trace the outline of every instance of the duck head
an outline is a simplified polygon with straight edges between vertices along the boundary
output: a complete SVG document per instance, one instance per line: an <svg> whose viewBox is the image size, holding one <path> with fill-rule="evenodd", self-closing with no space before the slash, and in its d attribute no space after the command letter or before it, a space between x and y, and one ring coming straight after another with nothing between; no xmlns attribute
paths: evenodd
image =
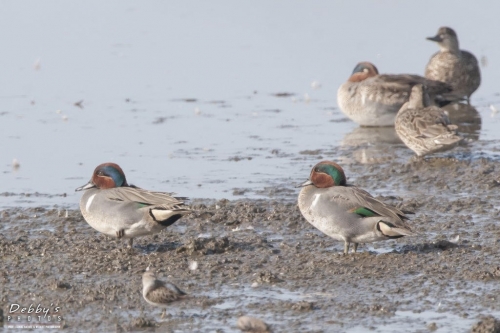
<svg viewBox="0 0 500 333"><path fill-rule="evenodd" d="M361 62L356 65L356 66L353 71L351 76L348 80L352 82L357 82L362 81L370 77L371 77L375 76L379 74L378 69L372 63L368 62Z"/></svg>
<svg viewBox="0 0 500 333"><path fill-rule="evenodd" d="M427 88L424 84L417 84L412 87L408 103L408 108L416 109L417 108L423 108L431 105L431 101L428 93Z"/></svg>
<svg viewBox="0 0 500 333"><path fill-rule="evenodd" d="M439 46L442 51L454 51L459 52L459 44L457 35L453 29L448 27L440 27L435 37L427 37L427 40L437 42Z"/></svg>
<svg viewBox="0 0 500 333"><path fill-rule="evenodd" d="M125 187L129 186L126 180L125 175L123 171L120 166L114 163L104 163L96 167L90 180L87 184L77 188L75 191L79 191L89 189L91 188L106 189L125 186Z"/></svg>
<svg viewBox="0 0 500 333"><path fill-rule="evenodd" d="M309 179L300 186L302 187L312 185L318 188L326 188L336 186L346 186L346 179L345 174L343 170L339 165L334 162L330 161L322 161L314 166L311 171Z"/></svg>

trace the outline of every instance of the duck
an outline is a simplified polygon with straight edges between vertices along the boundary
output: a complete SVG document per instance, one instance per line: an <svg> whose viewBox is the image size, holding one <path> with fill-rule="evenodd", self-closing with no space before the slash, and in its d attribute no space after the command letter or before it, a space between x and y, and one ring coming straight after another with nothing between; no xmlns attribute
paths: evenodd
<svg viewBox="0 0 500 333"><path fill-rule="evenodd" d="M440 27L436 35L432 37L427 37L427 40L438 43L440 50L431 57L425 68L425 77L430 80L437 80L451 85L454 94L464 97L470 105L470 96L477 90L481 82L481 75L477 59L472 53L465 50L460 50L458 38L456 33L451 27Z"/></svg>
<svg viewBox="0 0 500 333"><path fill-rule="evenodd" d="M187 294L172 283L162 281L157 278L155 273L151 271L148 267L142 276L142 282L143 286L142 293L144 300L151 305L163 308L162 319L165 315L166 309L170 303L186 298Z"/></svg>
<svg viewBox="0 0 500 333"><path fill-rule="evenodd" d="M77 188L76 191L84 191L80 201L80 210L87 223L96 230L108 236L119 238L128 239L130 248L133 244L133 238L157 233L176 222L183 216L192 212L185 202L188 198L180 197L173 197L171 193L150 191L128 184L124 172L118 164L110 162L98 165L95 169L89 182L82 186Z"/></svg>
<svg viewBox="0 0 500 333"><path fill-rule="evenodd" d="M333 239L344 242L344 255L348 254L351 242L354 246L353 253L357 251L358 243L368 243L416 235L406 222L408 213L387 204L375 198L366 191L353 185L347 184L344 171L341 166L332 161L321 161L312 168L309 179L300 185L301 189L298 198L298 206L301 213L308 222L320 231Z"/></svg>
<svg viewBox="0 0 500 333"><path fill-rule="evenodd" d="M373 63L367 62L360 62L355 67L349 79L339 87L337 94L337 101L338 105L345 115L352 120L362 126L367 127L373 127L394 126L394 120L398 111L404 103L408 101L411 89L415 84L422 83L427 85L432 99L439 103L447 104L448 99L453 100L455 99L451 86L446 83L427 79L419 75L403 74L394 75L390 74L380 74L377 68Z"/></svg>
<svg viewBox="0 0 500 333"><path fill-rule="evenodd" d="M419 157L438 152L446 151L455 147L462 139L457 133L458 126L451 124L446 111L436 106L430 105L430 102L426 87L420 83L412 87L411 93L409 101L402 106L397 115L395 121L395 128L396 132L405 145L412 150Z"/></svg>

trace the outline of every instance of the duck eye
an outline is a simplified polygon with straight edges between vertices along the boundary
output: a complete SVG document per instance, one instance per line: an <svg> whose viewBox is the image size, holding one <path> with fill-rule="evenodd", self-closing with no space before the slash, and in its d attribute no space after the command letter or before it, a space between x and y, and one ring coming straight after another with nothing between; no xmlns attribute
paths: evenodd
<svg viewBox="0 0 500 333"><path fill-rule="evenodd" d="M99 176L103 176L103 172L101 171L100 171L96 174Z"/></svg>

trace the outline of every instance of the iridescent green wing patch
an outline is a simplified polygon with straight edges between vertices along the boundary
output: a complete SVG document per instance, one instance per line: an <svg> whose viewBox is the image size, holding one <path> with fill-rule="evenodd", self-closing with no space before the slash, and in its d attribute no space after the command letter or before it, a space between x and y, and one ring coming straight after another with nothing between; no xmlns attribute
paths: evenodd
<svg viewBox="0 0 500 333"><path fill-rule="evenodd" d="M351 209L350 212L360 215L362 217L366 217L381 216L369 208L363 207L359 207L357 208Z"/></svg>

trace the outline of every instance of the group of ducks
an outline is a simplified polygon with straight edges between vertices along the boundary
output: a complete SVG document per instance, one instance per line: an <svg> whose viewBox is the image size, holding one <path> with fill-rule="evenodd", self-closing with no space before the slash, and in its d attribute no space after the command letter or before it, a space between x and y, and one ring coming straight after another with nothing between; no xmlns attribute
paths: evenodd
<svg viewBox="0 0 500 333"><path fill-rule="evenodd" d="M379 75L376 67L368 62L358 64L349 80L341 86L338 92L338 104L349 117L363 126L385 126L394 125L403 142L420 156L451 147L461 139L455 133L456 126L451 125L445 112L433 103L441 103L453 98L469 97L479 87L480 75L475 57L468 52L459 50L457 36L451 28L440 28L437 35L428 39L438 42L441 50L431 58L426 71L426 78L415 75ZM351 242L355 253L359 243L366 243L415 235L406 222L408 213L384 203L360 188L347 184L344 171L337 163L325 160L313 166L308 180L302 184L297 204L305 219L320 231L334 239L344 241L344 254L348 253ZM96 167L89 182L75 190L85 190L80 202L81 212L88 224L101 233L112 237L129 239L129 246L133 245L133 238L158 233L192 211L185 203L187 198L175 197L170 193L148 191L129 184L121 167L114 163L105 163ZM153 272L147 270L143 275L143 297L150 304L163 307L173 301L183 298L187 295L174 285L157 279Z"/></svg>
<svg viewBox="0 0 500 333"><path fill-rule="evenodd" d="M328 161L323 161L314 166L308 180L302 184L298 200L299 209L308 222L333 239L344 241L344 254L348 253L350 243L354 244L355 253L359 244L414 235L409 226L403 221L407 219L405 213L376 199L367 192L354 186L347 184L344 171L338 164ZM75 190L79 191L84 190L80 203L80 209L84 218L91 227L104 234L112 237L128 239L131 247L133 243L133 238L158 233L192 211L185 203L187 198L175 197L170 193L149 191L129 184L121 167L114 163L104 163L96 167L89 182ZM143 297L149 304L165 308L169 303L186 297L186 293L171 283L158 280L153 272L147 269L143 276Z"/></svg>
<svg viewBox="0 0 500 333"><path fill-rule="evenodd" d="M440 51L433 55L426 66L425 77L417 75L403 74L395 75L385 74L381 75L373 64L368 62L361 62L355 67L351 76L338 90L337 101L340 108L349 118L362 126L395 126L396 132L405 145L415 152L417 156L421 156L450 149L457 145L463 139L456 134L457 126L451 124L446 112L439 107L450 103L465 100L470 103L470 96L480 86L481 78L478 62L475 56L468 51L460 50L457 36L454 30L448 27L441 27L436 36L427 39L438 43Z"/></svg>

